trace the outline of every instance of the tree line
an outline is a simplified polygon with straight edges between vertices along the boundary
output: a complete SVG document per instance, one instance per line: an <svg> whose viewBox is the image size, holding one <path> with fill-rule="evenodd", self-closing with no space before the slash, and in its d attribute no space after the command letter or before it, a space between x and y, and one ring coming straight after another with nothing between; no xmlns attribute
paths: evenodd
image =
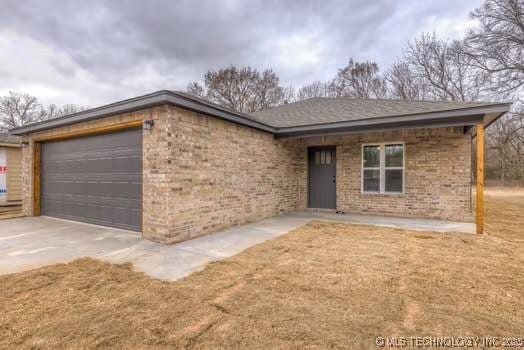
<svg viewBox="0 0 524 350"><path fill-rule="evenodd" d="M281 85L278 75L271 69L259 71L254 68L231 66L206 72L202 82L193 82L188 85L187 92L237 111L249 113L280 105L317 97L388 98L407 100L467 101L513 101L512 110L487 129L486 175L491 179L524 181L524 0L485 0L483 4L471 13L471 17L477 20L478 27L467 32L462 40L447 40L439 38L434 34L426 33L407 43L400 58L384 71L373 61L360 62L350 58L345 66L338 69L332 78L326 81L316 81L298 88Z"/></svg>
<svg viewBox="0 0 524 350"><path fill-rule="evenodd" d="M485 100L514 102L511 112L501 118L487 130L486 175L492 179L524 181L524 0L485 0L483 4L470 14L479 23L475 29L469 30L461 40L446 40L438 37L434 34L426 33L407 43L401 55L391 66L384 70L374 61L358 61L351 58L327 81L315 81L298 88L282 85L276 72L271 69L259 70L249 66L242 67L230 66L215 70L208 70L201 81L188 83L187 92L236 111L249 113L284 104L319 97L388 98L407 100L471 101ZM58 106L54 105L44 106L35 96L12 92L6 96L0 97L0 128L9 128L80 111L82 107L74 105Z"/></svg>
<svg viewBox="0 0 524 350"><path fill-rule="evenodd" d="M26 93L20 93L11 91L7 96L0 96L0 131L9 129L29 124L79 112L87 108L72 104L67 104L59 107L55 104L45 105L36 97Z"/></svg>

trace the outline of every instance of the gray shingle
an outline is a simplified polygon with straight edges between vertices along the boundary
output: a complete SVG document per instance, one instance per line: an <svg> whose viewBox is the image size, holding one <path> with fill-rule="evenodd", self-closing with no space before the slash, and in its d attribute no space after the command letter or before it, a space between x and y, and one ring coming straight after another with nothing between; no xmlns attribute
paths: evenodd
<svg viewBox="0 0 524 350"><path fill-rule="evenodd" d="M166 104L173 105L192 110L250 127L276 134L293 132L285 129L297 128L322 129L337 127L337 122L348 122L357 121L361 124L366 124L365 120L384 117L400 117L414 115L419 116L436 112L454 111L464 109L466 115L483 115L488 110L498 109L499 116L509 110L510 103L475 103L453 102L415 101L389 100L383 99L373 100L345 98L316 98L272 108L263 111L250 114L240 113L187 93L165 90L161 90L149 94L121 101L72 114L12 129L9 132L14 135L21 135L106 117L112 115L132 112L146 108ZM377 119L368 123L376 125Z"/></svg>
<svg viewBox="0 0 524 350"><path fill-rule="evenodd" d="M357 99L345 97L337 98L314 98L271 108L250 114L253 117L274 127L280 128L332 123L338 122L362 120L385 117L419 114L462 109L467 108L495 105L498 103L474 102L419 101L411 101L387 99Z"/></svg>

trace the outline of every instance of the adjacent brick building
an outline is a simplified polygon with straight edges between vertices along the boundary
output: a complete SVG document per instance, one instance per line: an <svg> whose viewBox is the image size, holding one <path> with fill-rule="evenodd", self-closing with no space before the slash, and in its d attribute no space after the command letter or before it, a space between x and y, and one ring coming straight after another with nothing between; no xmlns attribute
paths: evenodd
<svg viewBox="0 0 524 350"><path fill-rule="evenodd" d="M274 108L250 115L234 112L182 93L161 91L152 94L53 120L16 129L12 132L24 136L23 159L23 210L26 215L46 215L141 231L144 238L166 243L178 242L225 228L289 212L311 208L343 212L467 221L474 220L471 197L472 156L471 147L476 124L487 125L508 110L508 104L392 101L388 100L314 99ZM138 130L127 136L126 130ZM62 170L58 173L53 170L58 165Z"/></svg>

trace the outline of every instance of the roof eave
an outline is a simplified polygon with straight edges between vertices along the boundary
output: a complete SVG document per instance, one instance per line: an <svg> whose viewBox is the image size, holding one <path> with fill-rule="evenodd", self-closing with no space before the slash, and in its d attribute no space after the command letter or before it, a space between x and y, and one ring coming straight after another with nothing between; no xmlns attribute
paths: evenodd
<svg viewBox="0 0 524 350"><path fill-rule="evenodd" d="M505 103L493 105L476 107L464 109L408 115L385 117L333 123L310 125L294 127L285 127L277 129L276 136L280 138L289 137L300 137L315 136L331 134L362 132L385 130L404 128L421 128L427 126L435 127L456 126L465 126L477 124L484 122L484 116L488 114L499 113L502 115L510 110L511 103Z"/></svg>
<svg viewBox="0 0 524 350"><path fill-rule="evenodd" d="M84 111L70 115L45 121L11 129L9 132L13 135L23 135L54 128L61 127L119 114L128 113L166 104L177 106L240 124L268 132L275 132L274 128L239 113L230 112L213 107L179 95L170 91L164 90L150 94L118 102L108 105Z"/></svg>
<svg viewBox="0 0 524 350"><path fill-rule="evenodd" d="M9 132L14 135L24 135L36 132L70 125L119 114L128 113L166 104L182 107L194 111L274 134L277 137L286 137L316 134L324 134L338 132L360 130L377 130L384 127L391 128L411 127L416 124L423 128L424 123L433 125L439 123L443 125L471 125L473 116L482 116L500 114L497 118L509 111L511 103L502 103L436 112L427 112L418 114L383 117L378 118L291 127L275 127L264 123L244 114L220 108L207 103L203 103L172 91L162 90L150 94L122 101L70 115L13 129ZM480 122L475 119L475 123Z"/></svg>

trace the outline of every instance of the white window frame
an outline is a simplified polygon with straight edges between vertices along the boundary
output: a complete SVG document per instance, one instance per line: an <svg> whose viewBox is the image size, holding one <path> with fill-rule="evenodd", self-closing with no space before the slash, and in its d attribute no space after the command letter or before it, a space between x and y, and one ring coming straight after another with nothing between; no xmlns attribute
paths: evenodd
<svg viewBox="0 0 524 350"><path fill-rule="evenodd" d="M382 194L403 195L405 192L405 182L406 176L405 165L406 157L405 142L382 142L378 143L365 143L361 145L361 194ZM386 145L402 145L403 155L403 162L402 167L386 167L386 154L385 149ZM397 192L385 191L386 174L386 170L402 170L402 192ZM364 169L369 170L379 170L379 191L364 191ZM379 146L379 167L368 167L364 168L364 148L367 146Z"/></svg>

